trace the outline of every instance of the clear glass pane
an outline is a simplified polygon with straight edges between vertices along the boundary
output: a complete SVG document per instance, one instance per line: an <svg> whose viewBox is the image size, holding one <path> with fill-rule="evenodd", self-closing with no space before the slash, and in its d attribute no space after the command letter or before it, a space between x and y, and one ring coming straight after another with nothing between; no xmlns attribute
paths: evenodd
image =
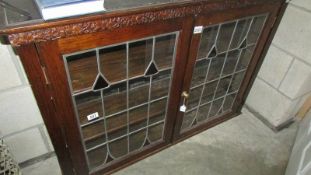
<svg viewBox="0 0 311 175"><path fill-rule="evenodd" d="M126 45L120 45L118 46L110 47L102 49L99 50L99 54L101 71L104 76L108 81L112 83L121 81L125 79L126 79Z"/></svg>
<svg viewBox="0 0 311 175"><path fill-rule="evenodd" d="M130 127L130 132L132 132L138 130L147 126L148 107L148 106L149 105L146 105L142 106L132 110L131 109L129 113Z"/></svg>
<svg viewBox="0 0 311 175"><path fill-rule="evenodd" d="M163 121L165 119L166 111L167 102L167 98L164 98L164 99L154 102L150 104L150 108L149 121L149 125L153 124L154 123L158 123L156 122Z"/></svg>
<svg viewBox="0 0 311 175"><path fill-rule="evenodd" d="M220 28L219 34L216 43L218 52L220 53L228 51L229 46L234 30L236 23L237 22L229 22L231 23L222 24Z"/></svg>
<svg viewBox="0 0 311 175"><path fill-rule="evenodd" d="M173 62L172 62L174 55L175 46L176 40L176 34L172 34L172 35L163 36L159 37L156 38L155 42L154 59L157 65L160 70L163 69L171 68Z"/></svg>
<svg viewBox="0 0 311 175"><path fill-rule="evenodd" d="M129 81L129 106L130 108L144 103L148 102L149 94L149 90L150 78L149 78L141 77L143 78L138 78L134 80Z"/></svg>
<svg viewBox="0 0 311 175"><path fill-rule="evenodd" d="M103 135L101 135L91 140L86 141L85 144L87 150L93 148L106 142L106 138L105 134Z"/></svg>
<svg viewBox="0 0 311 175"><path fill-rule="evenodd" d="M197 110L195 108L194 110L187 112L184 114L183 121L181 128L182 132L183 131L191 127L193 121L194 121L196 113Z"/></svg>
<svg viewBox="0 0 311 175"><path fill-rule="evenodd" d="M0 11L2 11L2 7L4 7L5 14L1 13L2 18L4 18L1 24L3 25L7 23L10 24L16 25L17 22L21 22L29 20L33 19L31 18L33 17L29 17L20 13L14 8L10 8L10 6L9 6L6 8L5 4L1 5L1 9ZM9 3L7 4L11 4L10 0ZM27 3L26 1L26 4L29 4L29 2ZM16 7L15 5L12 7ZM29 11L24 11L27 12ZM3 1L2 2L3 4Z"/></svg>
<svg viewBox="0 0 311 175"><path fill-rule="evenodd" d="M222 70L222 66L223 67L226 55L227 54L221 54L216 57L217 58L212 58L211 63L208 74L207 79L207 81L215 80L215 79L219 78Z"/></svg>
<svg viewBox="0 0 311 175"><path fill-rule="evenodd" d="M105 163L107 155L107 147L106 145L91 151L87 153L89 161L90 167L92 169Z"/></svg>
<svg viewBox="0 0 311 175"><path fill-rule="evenodd" d="M235 51L230 51L227 56L227 58L223 72L223 76L231 74L234 72L238 59L240 55L240 50L233 50Z"/></svg>
<svg viewBox="0 0 311 175"><path fill-rule="evenodd" d="M203 31L200 42L200 44L197 59L199 59L206 58L208 54L211 50L215 43L215 41L218 31L218 26L214 26L214 27L205 28Z"/></svg>
<svg viewBox="0 0 311 175"><path fill-rule="evenodd" d="M196 62L192 77L192 82L191 87L193 87L201 84L205 82L206 75L208 70L208 65L209 67L210 60L204 59Z"/></svg>
<svg viewBox="0 0 311 175"><path fill-rule="evenodd" d="M264 16L259 16L254 18L252 24L247 38L248 44L252 44L256 43L261 33L263 27L266 20L266 15Z"/></svg>
<svg viewBox="0 0 311 175"><path fill-rule="evenodd" d="M170 84L171 80L171 70L166 70L168 71L163 71L158 74L154 76L153 76L152 80L151 89L151 100L154 100L159 98L164 97L169 95Z"/></svg>
<svg viewBox="0 0 311 175"><path fill-rule="evenodd" d="M145 129L143 130L130 135L129 139L130 141L130 151L134 151L140 149L143 145L146 138L146 131Z"/></svg>
<svg viewBox="0 0 311 175"><path fill-rule="evenodd" d="M224 98L220 98L220 99L214 101L211 106L209 117L213 117L216 116L221 109Z"/></svg>
<svg viewBox="0 0 311 175"><path fill-rule="evenodd" d="M237 94L232 94L227 96L226 97L226 98L224 102L223 109L224 113L225 112L231 109L234 101L236 97Z"/></svg>
<svg viewBox="0 0 311 175"><path fill-rule="evenodd" d="M206 84L204 90L201 102L202 103L200 104L205 103L209 102L213 100L214 95L218 82L217 80Z"/></svg>
<svg viewBox="0 0 311 175"><path fill-rule="evenodd" d="M129 77L143 76L152 58L152 53L153 41L152 39L148 39L148 40L139 41L135 42L129 44Z"/></svg>
<svg viewBox="0 0 311 175"><path fill-rule="evenodd" d="M107 125L107 131L108 139L111 140L118 138L127 134L127 126L128 128L127 121L127 113L125 112L114 116L112 116L106 119Z"/></svg>
<svg viewBox="0 0 311 175"><path fill-rule="evenodd" d="M128 152L128 137L124 137L122 138L117 140L110 143L109 144L109 149L112 157L114 158L118 158L123 156L127 154Z"/></svg>
<svg viewBox="0 0 311 175"><path fill-rule="evenodd" d="M197 116L197 121L200 122L204 122L207 118L208 117L208 113L210 109L211 104L209 103L205 105L199 107L199 110Z"/></svg>
<svg viewBox="0 0 311 175"><path fill-rule="evenodd" d="M68 71L71 81L72 88L74 93L91 89L98 74L98 66L97 62L96 51L90 51L84 53L72 55L73 56L67 56L66 58L68 66Z"/></svg>
<svg viewBox="0 0 311 175"><path fill-rule="evenodd" d="M88 92L90 93L83 94L75 97L76 106L80 122L81 125L83 125L89 122L97 119L102 117L103 115L103 108L102 104L101 93L99 92ZM98 118L94 119L89 121L88 118L89 115L93 115L91 114L97 114Z"/></svg>
<svg viewBox="0 0 311 175"><path fill-rule="evenodd" d="M82 128L82 133L84 140L88 141L89 140L95 139L99 137L100 137L105 134L105 124L103 120L98 122L97 122L90 125L86 126Z"/></svg>
<svg viewBox="0 0 311 175"><path fill-rule="evenodd" d="M232 41L230 48L230 49L239 48L244 40L246 39L246 36L249 30L249 29L252 19L250 18L246 19L245 19L238 21L235 33L234 33Z"/></svg>
<svg viewBox="0 0 311 175"><path fill-rule="evenodd" d="M248 66L253 55L254 50L255 48L255 46L252 46L248 47L242 50L239 62L237 66L237 70L236 68L237 71L246 69Z"/></svg>
<svg viewBox="0 0 311 175"><path fill-rule="evenodd" d="M148 136L150 141L152 142L156 142L157 141L162 140L163 131L164 127L164 123L160 123L162 124L159 124L155 126L150 127L149 130Z"/></svg>
<svg viewBox="0 0 311 175"><path fill-rule="evenodd" d="M104 105L105 115L111 115L124 110L127 108L127 96L126 87L126 83L123 83L119 84L112 86L104 91L103 93L104 99Z"/></svg>
<svg viewBox="0 0 311 175"><path fill-rule="evenodd" d="M232 77L233 76L227 76L229 77L222 78L219 83L215 97L215 98L224 97L222 96L226 95L228 88L229 88Z"/></svg>
<svg viewBox="0 0 311 175"><path fill-rule="evenodd" d="M191 109L199 105L199 102L200 98L203 88L203 86L201 86L190 90L189 100L188 98L187 102L188 100L187 104L187 108L190 109Z"/></svg>
<svg viewBox="0 0 311 175"><path fill-rule="evenodd" d="M232 81L231 85L229 89L229 93L235 92L238 91L243 80L244 79L245 71L238 73L234 75Z"/></svg>

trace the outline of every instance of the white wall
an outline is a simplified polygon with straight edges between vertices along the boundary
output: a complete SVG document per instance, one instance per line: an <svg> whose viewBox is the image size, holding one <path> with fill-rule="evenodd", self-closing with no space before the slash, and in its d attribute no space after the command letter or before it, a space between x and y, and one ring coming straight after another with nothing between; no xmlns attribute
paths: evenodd
<svg viewBox="0 0 311 175"><path fill-rule="evenodd" d="M9 46L0 45L0 138L3 138L5 142L10 148L13 155L19 163L35 158L53 151L51 143L35 100L32 91L18 57L15 56L12 50Z"/></svg>
<svg viewBox="0 0 311 175"><path fill-rule="evenodd" d="M285 13L275 37L270 48L257 78L246 102L246 104L249 108L274 127L278 127L294 117L299 108L305 99L311 92L311 4L310 0L292 0L289 5Z"/></svg>

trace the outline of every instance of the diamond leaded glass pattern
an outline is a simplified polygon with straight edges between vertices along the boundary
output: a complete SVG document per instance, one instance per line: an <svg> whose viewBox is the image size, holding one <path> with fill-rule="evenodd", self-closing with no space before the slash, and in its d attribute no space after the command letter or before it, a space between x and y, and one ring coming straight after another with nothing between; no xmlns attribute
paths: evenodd
<svg viewBox="0 0 311 175"><path fill-rule="evenodd" d="M227 22L222 24L205 27L201 36L200 44L191 83L190 94L187 104L188 109L184 115L181 131L182 132L186 131L194 127L198 124L209 121L230 111L237 95L256 46L263 27L266 20L267 15L260 15Z"/></svg>

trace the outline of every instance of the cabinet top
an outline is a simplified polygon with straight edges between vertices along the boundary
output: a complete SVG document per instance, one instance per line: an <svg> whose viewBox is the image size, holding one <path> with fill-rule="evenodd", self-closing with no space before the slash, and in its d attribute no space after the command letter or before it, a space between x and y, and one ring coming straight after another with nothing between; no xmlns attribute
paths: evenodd
<svg viewBox="0 0 311 175"><path fill-rule="evenodd" d="M90 14L45 21L42 17L34 0L0 0L0 30L1 42L5 43L9 43L15 46L33 42L50 40L87 33L91 33L113 28L131 26L131 25L147 23L157 21L189 16L197 14L204 13L233 8L245 7L251 5L265 4L270 3L283 2L286 0L126 0L105 0L105 11Z"/></svg>

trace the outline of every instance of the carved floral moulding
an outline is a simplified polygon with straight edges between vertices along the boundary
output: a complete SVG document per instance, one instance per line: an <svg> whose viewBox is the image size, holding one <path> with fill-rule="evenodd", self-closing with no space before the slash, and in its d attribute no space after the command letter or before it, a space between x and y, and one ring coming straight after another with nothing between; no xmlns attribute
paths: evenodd
<svg viewBox="0 0 311 175"><path fill-rule="evenodd" d="M236 8L244 7L250 5L256 5L264 1L245 0L235 1L226 0L225 2L217 3L207 3L201 2L194 5L189 5L182 7L152 11L148 11L136 14L131 14L123 16L118 16L93 20L89 21L84 21L76 23L71 24L67 24L45 28L33 30L17 33L9 34L8 38L12 46L19 46L25 44L29 44L35 42L40 42L54 40L62 38L75 36L83 34L88 34L107 30L111 30L123 27L127 27L136 25L141 24L146 24L158 21L184 17L194 15L200 14L204 12L220 11L225 9ZM268 1L270 2L270 4L273 0Z"/></svg>

